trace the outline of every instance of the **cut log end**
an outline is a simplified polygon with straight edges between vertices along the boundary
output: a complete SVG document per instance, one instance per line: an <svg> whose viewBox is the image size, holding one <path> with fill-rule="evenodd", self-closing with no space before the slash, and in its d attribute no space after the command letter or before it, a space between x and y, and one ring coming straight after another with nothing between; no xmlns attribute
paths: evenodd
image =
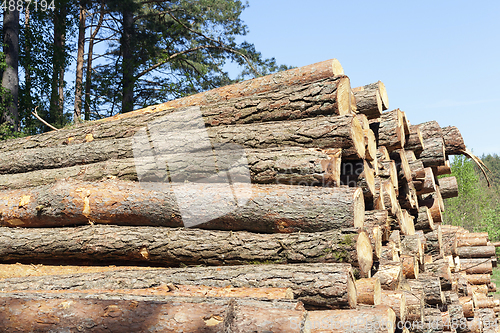
<svg viewBox="0 0 500 333"><path fill-rule="evenodd" d="M365 142L365 138L364 131L357 117L353 117L352 120L351 132L351 136L354 148L359 158L364 159L366 153Z"/></svg>
<svg viewBox="0 0 500 333"><path fill-rule="evenodd" d="M388 110L389 108L389 101L387 91L385 86L383 82L379 81L378 80L378 85L379 89L380 97L382 101L382 106L383 110Z"/></svg>
<svg viewBox="0 0 500 333"><path fill-rule="evenodd" d="M370 239L366 231L361 231L358 236L356 247L358 259L358 263L360 271L361 276L365 278L370 277L371 269L373 265L373 250Z"/></svg>
<svg viewBox="0 0 500 333"><path fill-rule="evenodd" d="M357 228L363 228L364 224L365 212L365 206L363 192L361 188L358 188L354 193L354 200L353 204L354 208L354 215L353 213L354 221L354 227Z"/></svg>
<svg viewBox="0 0 500 333"><path fill-rule="evenodd" d="M340 115L344 115L352 113L351 108L351 91L350 82L349 78L346 77L341 79L337 87L337 96L338 114Z"/></svg>
<svg viewBox="0 0 500 333"><path fill-rule="evenodd" d="M331 60L332 62L332 69L333 75L344 75L344 71L342 66L338 59L335 59L335 58Z"/></svg>

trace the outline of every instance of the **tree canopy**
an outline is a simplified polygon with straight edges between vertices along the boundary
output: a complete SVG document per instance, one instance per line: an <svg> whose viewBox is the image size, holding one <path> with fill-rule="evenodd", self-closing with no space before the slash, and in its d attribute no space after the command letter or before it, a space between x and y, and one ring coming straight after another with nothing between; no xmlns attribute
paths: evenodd
<svg viewBox="0 0 500 333"><path fill-rule="evenodd" d="M31 115L33 111L52 125L61 127L71 122L98 119L228 84L238 80L256 77L288 68L277 64L275 58L264 58L249 41L242 40L249 30L240 17L248 4L238 0L170 0L55 0L47 1L46 9L21 0L16 8L3 7L3 23L1 27L4 44L0 57L0 70L3 75L0 94L1 136L6 137L20 131L25 134L38 133L49 129ZM5 73L14 68L18 71L18 84L7 81ZM228 64L238 68L238 72L229 73ZM10 47L14 41L17 51ZM18 59L11 60L17 53ZM18 95L18 104L14 101Z"/></svg>

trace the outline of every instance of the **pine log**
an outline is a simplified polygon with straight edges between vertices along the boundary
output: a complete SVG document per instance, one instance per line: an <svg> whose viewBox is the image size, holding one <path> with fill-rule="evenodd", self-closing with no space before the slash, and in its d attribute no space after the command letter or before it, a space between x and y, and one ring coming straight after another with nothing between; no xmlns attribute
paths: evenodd
<svg viewBox="0 0 500 333"><path fill-rule="evenodd" d="M375 89L371 89L363 87L352 88L352 90L356 99L357 112L366 115L368 119L375 119L380 117L382 113L383 109L383 104L382 99L380 95L380 91L376 88Z"/></svg>
<svg viewBox="0 0 500 333"><path fill-rule="evenodd" d="M394 291L382 290L381 295L381 304L386 305L392 308L395 313L398 322L404 323L406 320L406 294L402 291Z"/></svg>
<svg viewBox="0 0 500 333"><path fill-rule="evenodd" d="M421 207L420 207L417 214L416 215L414 223L415 229L418 230L431 231L435 229L431 213L428 207L427 206L423 206Z"/></svg>
<svg viewBox="0 0 500 333"><path fill-rule="evenodd" d="M401 262L385 262L380 265L377 271L373 276L379 278L381 285L382 290L393 290L393 291L398 289L402 279L403 275Z"/></svg>
<svg viewBox="0 0 500 333"><path fill-rule="evenodd" d="M5 315L0 320L0 330L7 332L26 332L30 331L43 332L53 331L62 332L84 331L89 332L123 332L124 328L128 332L162 332L166 331L185 332L219 332L229 327L231 332L243 332L236 327L267 329L277 329L281 332L298 332L291 327L291 323L296 321L300 324L307 326L307 311L296 301L265 302L261 301L208 298L165 298L106 295L95 295L80 297L75 295L27 294L21 295L7 294L0 297L0 309Z"/></svg>
<svg viewBox="0 0 500 333"><path fill-rule="evenodd" d="M385 210L387 209L385 204L386 200L389 201L389 199L385 191L384 187L384 183L381 178L377 177L376 176L374 180L375 188L375 193L372 201L371 202L372 205L366 205L366 201L365 204L365 208L368 210Z"/></svg>
<svg viewBox="0 0 500 333"><path fill-rule="evenodd" d="M430 121L420 125L420 130L421 130L425 148L419 156L422 161L426 167L434 167L439 166L444 164L446 160L445 146L443 138L443 134L440 125L435 121Z"/></svg>
<svg viewBox="0 0 500 333"><path fill-rule="evenodd" d="M449 126L442 129L443 137L445 145L446 155L457 155L461 154L466 148L463 138L460 132L457 127L453 126Z"/></svg>
<svg viewBox="0 0 500 333"><path fill-rule="evenodd" d="M389 153L386 147L384 146L379 146L378 148L377 157L379 161L389 161L390 159Z"/></svg>
<svg viewBox="0 0 500 333"><path fill-rule="evenodd" d="M424 293L424 299L426 304L433 305L439 305L444 303L444 297L443 293L441 289L441 284L439 278L430 274L423 273L415 280L408 280L407 282L412 290L422 290Z"/></svg>
<svg viewBox="0 0 500 333"><path fill-rule="evenodd" d="M461 305L462 305L464 317L469 318L473 318L474 316L474 305L472 297L466 296L464 297L460 297L459 300Z"/></svg>
<svg viewBox="0 0 500 333"><path fill-rule="evenodd" d="M403 209L399 209L399 210L396 214L396 218L398 222L400 230L403 235L414 235L415 233L414 223L413 220L413 216L411 216L407 210Z"/></svg>
<svg viewBox="0 0 500 333"><path fill-rule="evenodd" d="M444 165L439 166L435 167L432 167L433 171L433 172L435 175L436 176L445 175L449 175L452 173L451 170L451 166L449 160L447 160Z"/></svg>
<svg viewBox="0 0 500 333"><path fill-rule="evenodd" d="M174 100L161 104L170 107L182 107L194 105L204 105L219 101L227 100L234 97L249 96L267 91L282 89L290 86L299 85L327 78L338 75L344 75L344 71L340 63L337 59L331 59L313 64L275 73L269 75L256 78L221 87L182 98Z"/></svg>
<svg viewBox="0 0 500 333"><path fill-rule="evenodd" d="M482 327L482 332L485 333L495 333L498 331L498 327L499 323L493 308L480 308L482 309L478 309L477 313L481 319Z"/></svg>
<svg viewBox="0 0 500 333"><path fill-rule="evenodd" d="M365 232L358 234L357 230L335 230L313 233L273 234L257 234L245 232L211 231L199 229L144 227L128 227L95 225L91 226L64 228L1 228L0 233L0 262L53 263L115 264L128 263L164 266L195 265L234 265L263 263L338 262L347 262L361 268L365 274L370 271L373 260L370 240Z"/></svg>
<svg viewBox="0 0 500 333"><path fill-rule="evenodd" d="M419 264L418 260L415 255L407 255L401 254L400 259L403 269L403 276L407 279L417 279L419 274Z"/></svg>
<svg viewBox="0 0 500 333"><path fill-rule="evenodd" d="M423 255L424 253L420 237L421 236L413 234L415 235L406 235L402 237L400 250L402 255L406 255L415 256L419 263L423 265Z"/></svg>
<svg viewBox="0 0 500 333"><path fill-rule="evenodd" d="M397 150L393 150L390 154L391 158L392 159L396 162L398 169L398 175L400 179L404 179L408 182L411 182L413 179L412 174L406 154L406 151L403 149L395 149Z"/></svg>
<svg viewBox="0 0 500 333"><path fill-rule="evenodd" d="M389 101L387 92L384 83L380 81L378 81L378 82L370 84L364 86L365 89L378 89L380 96L382 100L383 106L383 110L387 110L389 107Z"/></svg>
<svg viewBox="0 0 500 333"><path fill-rule="evenodd" d="M156 148L155 153L162 150L169 149L169 154L191 152L195 149L200 149L202 144L209 139L213 145L233 144L240 145L246 148L269 148L283 146L299 146L311 148L349 148L355 146L360 159L365 157L365 140L363 130L356 117L352 115L347 115L296 120L284 122L273 122L253 124L231 125L206 128L199 123L199 107L190 107L185 109L180 109L150 113L120 120L110 120L94 122L74 128L50 132L30 137L11 140L2 143L0 149L3 153L16 150L25 154L27 149L55 147L65 144L71 145L89 143L96 141L118 139L128 139L131 147L135 145L137 153L142 153L141 157L148 156L152 149L149 145L146 134L146 125L156 139L162 142L172 142Z"/></svg>
<svg viewBox="0 0 500 333"><path fill-rule="evenodd" d="M406 298L406 318L407 322L412 323L416 323L421 322L424 318L424 310L425 306L424 299L424 293L422 289L418 289L410 290L409 287L405 287L404 291Z"/></svg>
<svg viewBox="0 0 500 333"><path fill-rule="evenodd" d="M345 185L351 187L358 187L362 189L365 202L373 200L375 193L375 186L374 175L375 173L373 169L366 160L362 160L358 161L350 161L342 162L341 168L340 183L341 185Z"/></svg>
<svg viewBox="0 0 500 333"><path fill-rule="evenodd" d="M469 284L476 285L487 284L491 283L491 275L489 274L468 274L467 273L466 278Z"/></svg>
<svg viewBox="0 0 500 333"><path fill-rule="evenodd" d="M420 125L412 125L411 124L409 133L407 133L404 149L411 150L417 155L421 155L420 154L424 149L424 142L420 128Z"/></svg>
<svg viewBox="0 0 500 333"><path fill-rule="evenodd" d="M386 180L390 180L395 189L399 187L398 177L398 173L396 165L396 162L392 160L388 161L382 161L378 164L382 167L379 168L379 172L378 176Z"/></svg>
<svg viewBox="0 0 500 333"><path fill-rule="evenodd" d="M429 208L434 223L439 223L443 221L442 213L440 205L439 198L436 193L432 193L434 194L431 194L421 198L418 202L419 206L425 206Z"/></svg>
<svg viewBox="0 0 500 333"><path fill-rule="evenodd" d="M439 225L431 232L425 233L424 235L426 239L426 247L425 254L429 254L433 256L434 257L439 257L444 258L443 243L441 226Z"/></svg>
<svg viewBox="0 0 500 333"><path fill-rule="evenodd" d="M495 256L495 249L497 249L493 246L464 246L462 247L457 247L456 250L456 255L460 257L461 258L489 258Z"/></svg>
<svg viewBox="0 0 500 333"><path fill-rule="evenodd" d="M489 292L489 290L488 285L484 284L480 284L482 285L468 285L469 290L468 293L472 295L475 294L482 294L487 296Z"/></svg>
<svg viewBox="0 0 500 333"><path fill-rule="evenodd" d="M464 271L468 274L491 274L492 272L492 266L491 259L478 258L472 259L462 259L461 257L460 262L460 270Z"/></svg>
<svg viewBox="0 0 500 333"><path fill-rule="evenodd" d="M366 130L370 128L369 125L369 121L366 115L358 113L356 113L356 116L361 125L361 128L362 126L363 130Z"/></svg>
<svg viewBox="0 0 500 333"><path fill-rule="evenodd" d="M419 181L414 181L413 183L417 191L417 195L429 194L432 193L436 192L436 187L435 176L431 167L430 169L429 167L424 169L424 177Z"/></svg>
<svg viewBox="0 0 500 333"><path fill-rule="evenodd" d="M456 178L457 177L452 176L450 177L444 177L439 179L439 187L441 194L444 200L445 199L459 196L458 188L458 184Z"/></svg>
<svg viewBox="0 0 500 333"><path fill-rule="evenodd" d="M365 143L365 159L369 161L376 161L377 157L377 145L375 135L372 130L368 128L369 129L364 129Z"/></svg>
<svg viewBox="0 0 500 333"><path fill-rule="evenodd" d="M37 290L59 290L63 289L72 290L101 289L141 289L170 284L215 286L222 287L260 287L291 288L295 299L310 307L337 308L352 308L356 306L356 289L351 264L323 264L257 265L209 267L178 268L135 271L120 271L85 274L61 275L48 282L46 277L30 277L6 279L0 280L0 289L4 291Z"/></svg>
<svg viewBox="0 0 500 333"><path fill-rule="evenodd" d="M198 151L192 154L171 155L168 162L170 179L175 182L198 181L217 175L216 170L244 170L248 168L251 182L260 184L273 183L320 186L340 186L340 173L341 151L331 149L323 151L310 148L290 147L282 148L254 149L245 149L244 154L245 158L235 161L228 161L227 156L221 156L220 151L214 154L212 150L208 151ZM51 154L29 160L29 165L38 170L19 174L10 174L0 175L0 190L15 189L44 185L54 183L59 179L73 179L85 181L96 181L109 178L138 181L137 169L143 165L142 161L131 158L105 160L93 163L97 160L113 157L107 147L100 151L94 151L95 160L88 159L90 155L79 155L79 151L71 147L64 146L59 150L65 150L65 154L67 163L58 163L63 161L56 157L55 149L50 148ZM11 173L18 172L24 163L18 162L7 162L4 166L12 166L4 170ZM146 172L141 175L143 179L157 175L152 169L150 175ZM168 182L168 178L160 180ZM62 167L69 164L74 166ZM73 150L77 156L72 155Z"/></svg>
<svg viewBox="0 0 500 333"><path fill-rule="evenodd" d="M411 176L413 181L422 181L422 179L426 177L425 168L422 162L423 161L418 160L414 160L416 161L409 161L409 167L411 171Z"/></svg>
<svg viewBox="0 0 500 333"><path fill-rule="evenodd" d="M389 152L393 150L402 148L405 144L405 135L403 121L403 113L398 108L396 110L385 112L381 115L380 120L372 122L370 126L378 140L377 144L380 146L385 146Z"/></svg>
<svg viewBox="0 0 500 333"><path fill-rule="evenodd" d="M459 237L456 238L454 246L454 253L456 253L456 248L460 247L481 246L486 246L488 245L488 241L486 237L471 237L467 236Z"/></svg>
<svg viewBox="0 0 500 333"><path fill-rule="evenodd" d="M309 311L309 319L310 327L305 326L305 330L310 329L310 331L303 331L314 333L331 333L356 332L391 333L395 331L396 325L396 317L394 311L388 306L382 304L377 306L361 306L357 309L345 310Z"/></svg>
<svg viewBox="0 0 500 333"><path fill-rule="evenodd" d="M465 272L460 272L458 273L452 273L452 277L453 283L452 290L454 290L460 296L458 297L470 296L468 292L468 283L465 277Z"/></svg>
<svg viewBox="0 0 500 333"><path fill-rule="evenodd" d="M440 310L435 308L425 308L423 312L424 312L423 321L415 323L412 326L411 332L416 333L423 333L434 332L432 333L444 332L445 330L444 324Z"/></svg>
<svg viewBox="0 0 500 333"><path fill-rule="evenodd" d="M3 226L28 227L43 227L87 224L91 221L97 223L125 225L145 225L179 227L183 225L222 230L243 230L259 232L271 232L318 231L346 227L363 227L364 205L361 189L353 188L314 188L305 186L236 184L229 186L224 184L196 183L180 184L172 189L168 183L149 183L150 189L143 184L113 180L94 182L61 181L51 185L33 188L0 192L0 211L2 215L0 221ZM232 188L238 196L238 201L247 205L237 206L232 193ZM213 193L218 193L220 197L213 199ZM205 210L199 211L200 205Z"/></svg>
<svg viewBox="0 0 500 333"><path fill-rule="evenodd" d="M440 259L432 263L425 264L425 272L435 276L439 277L441 285L441 289L444 291L448 291L452 289L452 277L451 272L448 261L444 259Z"/></svg>
<svg viewBox="0 0 500 333"><path fill-rule="evenodd" d="M409 182L405 179L401 179L399 183L400 186L399 189L398 199L402 208L410 210L419 210L419 201L416 189L412 181Z"/></svg>
<svg viewBox="0 0 500 333"><path fill-rule="evenodd" d="M474 305L476 309L491 308L497 307L496 306L493 297L489 297L486 295L482 293L473 293L473 295Z"/></svg>
<svg viewBox="0 0 500 333"><path fill-rule="evenodd" d="M356 279L357 301L358 304L373 305L377 305L381 304L381 286L380 281L378 277L373 277L371 278L364 278L357 280Z"/></svg>

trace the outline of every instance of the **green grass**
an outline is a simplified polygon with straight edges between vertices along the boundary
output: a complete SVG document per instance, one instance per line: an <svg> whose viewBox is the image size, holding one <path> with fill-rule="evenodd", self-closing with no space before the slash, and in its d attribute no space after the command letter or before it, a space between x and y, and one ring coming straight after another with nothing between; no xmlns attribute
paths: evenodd
<svg viewBox="0 0 500 333"><path fill-rule="evenodd" d="M496 267L498 268L494 268L492 274L491 278L492 282L494 282L498 287L497 291L494 293L492 294L499 295L500 295L500 268Z"/></svg>

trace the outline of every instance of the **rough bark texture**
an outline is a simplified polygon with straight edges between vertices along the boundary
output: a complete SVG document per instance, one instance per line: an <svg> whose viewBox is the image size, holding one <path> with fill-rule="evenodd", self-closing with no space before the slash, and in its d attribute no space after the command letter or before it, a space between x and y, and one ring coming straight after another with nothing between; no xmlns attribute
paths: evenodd
<svg viewBox="0 0 500 333"><path fill-rule="evenodd" d="M362 332L385 333L394 332L396 325L396 317L394 312L390 307L383 305L377 306L360 306L359 308L350 310L311 311L309 313L310 328L306 324L306 329L310 329L310 333L330 333L353 332Z"/></svg>
<svg viewBox="0 0 500 333"><path fill-rule="evenodd" d="M446 155L458 155L462 153L466 148L463 138L458 128L454 126L450 126L448 127L442 128L443 137L445 145Z"/></svg>
<svg viewBox="0 0 500 333"><path fill-rule="evenodd" d="M307 313L298 301L276 301L270 302L251 300L242 300L211 298L168 298L107 295L94 295L83 297L69 294L63 295L41 294L6 294L0 297L0 308L3 315L0 318L0 330L7 332L49 331L122 332L161 332L171 331L180 332L221 332L227 327L237 327L244 324L266 330L277 329L281 332L299 332L290 326L296 320L299 327L307 323ZM253 317L258 324L247 319ZM231 330L231 332L242 332L239 330ZM261 319L263 314L267 322Z"/></svg>
<svg viewBox="0 0 500 333"><path fill-rule="evenodd" d="M224 286L241 287L272 287L291 288L296 299L311 307L347 308L356 307L356 290L351 265L347 264L321 264L281 265L253 265L243 266L199 267L144 271L121 271L87 274L61 275L49 282L46 277L37 277L0 280L0 287L3 291L24 290L58 290L65 289L74 290L97 289L141 289L170 284L200 285L226 287Z"/></svg>
<svg viewBox="0 0 500 333"><path fill-rule="evenodd" d="M456 197L459 195L458 189L458 185L456 177L452 176L450 177L444 177L439 179L439 187L442 198L445 199L449 198Z"/></svg>
<svg viewBox="0 0 500 333"><path fill-rule="evenodd" d="M441 289L441 285L439 277L424 273L419 275L418 280L408 280L409 285L412 290L422 290L424 293L424 297L425 303L432 305L443 304L444 302L444 296Z"/></svg>
<svg viewBox="0 0 500 333"><path fill-rule="evenodd" d="M406 320L406 297L404 291L393 291L383 290L381 293L381 304L387 305L392 308L395 313L397 320L404 323Z"/></svg>
<svg viewBox="0 0 500 333"><path fill-rule="evenodd" d="M340 181L340 154L335 155L311 148L292 147L260 149L246 149L238 160L230 158L232 150L203 150L192 153L167 155L165 159L170 173L158 174L154 161L134 159L131 147L118 148L115 140L97 141L94 146L82 145L81 149L72 146L68 147L35 149L22 152L7 153L0 158L0 173L9 173L0 176L0 189L12 189L36 186L54 183L58 179L74 179L88 181L96 181L108 178L115 178L135 181L140 180L136 170L140 170L141 181L150 178L156 181L174 182L199 181L213 177L219 172L229 170L236 176L249 178L251 182L263 184L272 183L292 184L312 186L338 186ZM235 177L234 181L242 180Z"/></svg>
<svg viewBox="0 0 500 333"><path fill-rule="evenodd" d="M304 186L235 184L231 185L208 183L190 183L173 186L163 183L138 183L107 180L108 181L90 183L73 181L62 181L52 185L33 188L0 192L0 209L3 214L0 220L2 225L7 226L26 227L78 225L87 224L91 221L96 223L126 225L146 225L176 227L184 226L223 230L244 230L258 232L271 232L318 231L346 227L361 227L364 216L364 204L361 190L354 188L316 188ZM239 204L235 201L234 194L236 194ZM214 197L213 193L218 193L219 197Z"/></svg>
<svg viewBox="0 0 500 333"><path fill-rule="evenodd" d="M387 147L386 148L390 151L404 147L405 143L405 135L403 123L403 115L401 110L397 109L389 112L384 112L380 118L380 120L376 122L372 122L370 126L378 140L378 145Z"/></svg>
<svg viewBox="0 0 500 333"><path fill-rule="evenodd" d="M429 194L432 193L436 192L436 185L435 176L432 170L433 169L429 167L424 169L424 177L422 177L416 181L413 181L414 186L417 191L417 195Z"/></svg>
<svg viewBox="0 0 500 333"><path fill-rule="evenodd" d="M461 258L490 258L494 256L495 256L495 246L472 246L468 247L457 247L456 250L456 255L460 257Z"/></svg>
<svg viewBox="0 0 500 333"><path fill-rule="evenodd" d="M130 227L95 225L91 226L64 228L1 228L0 233L0 257L2 262L27 262L32 263L41 262L99 264L131 263L164 266L195 265L232 265L266 263L330 262L347 262L358 266L357 244L358 230L335 230L313 233L273 234L258 234L246 232L211 231L199 229L150 227Z"/></svg>
<svg viewBox="0 0 500 333"><path fill-rule="evenodd" d="M443 133L441 128L436 121L431 121L419 125L424 141L424 145L425 149L421 153L419 157L422 161L426 167L435 167L440 166L445 164L446 159L445 146L443 138Z"/></svg>
<svg viewBox="0 0 500 333"><path fill-rule="evenodd" d="M357 300L358 304L373 305L377 305L381 304L381 286L379 278L375 277L371 278L364 278L356 280Z"/></svg>
<svg viewBox="0 0 500 333"><path fill-rule="evenodd" d="M466 276L467 282L473 285L478 285L487 284L491 283L491 275L487 274L467 274Z"/></svg>
<svg viewBox="0 0 500 333"><path fill-rule="evenodd" d="M397 290L400 284L403 275L401 262L386 262L380 265L377 272L374 275L374 277L378 277L380 281L382 290Z"/></svg>
<svg viewBox="0 0 500 333"><path fill-rule="evenodd" d="M353 91L355 98L356 98L357 112L366 115L368 119L375 119L380 117L382 113L383 109L383 103L378 88L371 89L366 87L362 87L354 88Z"/></svg>
<svg viewBox="0 0 500 333"><path fill-rule="evenodd" d="M197 107L167 111L139 115L135 117L112 121L108 118L104 120L90 123L74 128L50 132L30 137L5 141L0 146L0 151L4 153L12 150L37 148L58 146L64 144L88 143L95 140L133 138L136 143L146 139L146 125L152 134L156 138L162 143L166 141L168 145L156 147L155 154L161 154L161 150L169 149L169 153L185 153L202 148L199 140L211 140L212 145L231 143L241 145L248 148L265 148L283 146L299 146L317 148L349 148L353 146L357 147L361 159L365 154L365 144L363 131L356 117L349 115L297 120L288 122L275 122L255 124L221 126L210 128L201 128L198 116L199 112ZM148 141L141 149L151 153Z"/></svg>
<svg viewBox="0 0 500 333"><path fill-rule="evenodd" d="M476 258L474 259L460 259L460 271L464 271L468 274L491 274L492 272L492 264L491 259Z"/></svg>
<svg viewBox="0 0 500 333"><path fill-rule="evenodd" d="M418 213L414 221L414 226L416 230L419 230L430 231L434 230L434 225L431 213L430 212L428 207L424 206L419 208Z"/></svg>
<svg viewBox="0 0 500 333"><path fill-rule="evenodd" d="M406 137L405 146L404 148L408 150L413 150L416 155L420 155L420 154L423 150L425 148L423 139L422 134L420 130L420 125L411 125L409 129L409 133L407 133Z"/></svg>
<svg viewBox="0 0 500 333"><path fill-rule="evenodd" d="M205 105L219 102L223 102L230 99L258 94L271 91L283 90L293 86L298 86L333 77L338 75L343 76L344 72L340 63L337 59L331 59L325 61L264 76L221 87L182 98L166 102L162 104L149 107L145 109L136 110L131 113L132 116L156 109L174 108L198 105ZM129 115L118 115L113 118L121 118L126 117Z"/></svg>

